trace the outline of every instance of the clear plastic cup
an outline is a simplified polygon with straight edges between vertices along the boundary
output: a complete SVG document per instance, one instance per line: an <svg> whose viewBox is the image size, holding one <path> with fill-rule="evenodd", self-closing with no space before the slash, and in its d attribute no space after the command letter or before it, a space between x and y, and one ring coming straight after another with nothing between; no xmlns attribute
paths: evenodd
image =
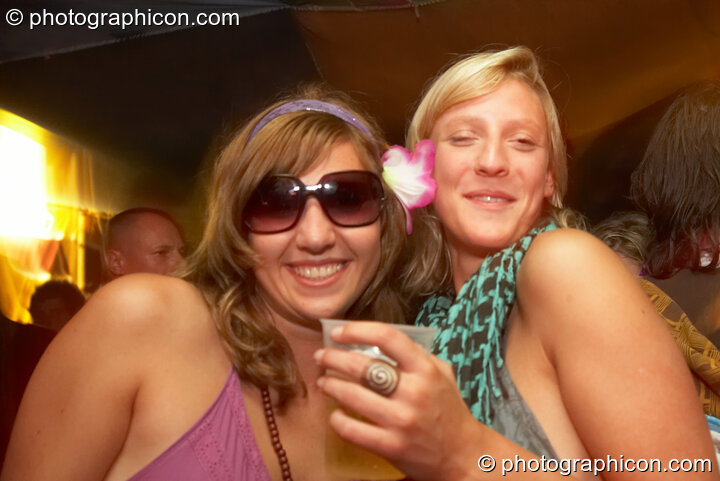
<svg viewBox="0 0 720 481"><path fill-rule="evenodd" d="M328 469L332 474L349 479L360 479L369 481L392 480L404 479L405 475L382 457L368 450L343 439L327 424L326 433L326 462ZM357 344L343 344L335 343L330 337L330 332L333 328L353 321L330 319L321 319L323 330L324 346L334 348L359 352L373 358L380 359L393 365L398 364L381 351L377 346ZM392 327L396 328L404 333L428 352L431 348L436 328L393 324ZM366 421L362 416L340 406L336 400L328 398L326 414L328 418L333 411L340 407L350 416ZM339 376L335 371L327 374Z"/></svg>

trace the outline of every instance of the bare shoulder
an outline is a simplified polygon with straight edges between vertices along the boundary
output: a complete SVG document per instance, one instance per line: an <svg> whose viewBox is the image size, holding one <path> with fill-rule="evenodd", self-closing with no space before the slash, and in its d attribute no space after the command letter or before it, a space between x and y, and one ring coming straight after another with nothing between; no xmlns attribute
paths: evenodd
<svg viewBox="0 0 720 481"><path fill-rule="evenodd" d="M627 323L629 319L645 318L645 311L651 311L652 307L637 281L621 262L617 255L595 237L585 232L573 229L560 229L541 234L531 245L518 273L518 304L528 314L525 318L542 323L543 329L552 332L572 324L573 330L566 332L582 333L581 324L586 321L588 331L593 331L601 326L609 327L614 323ZM603 318L602 323L598 323L598 318Z"/></svg>
<svg viewBox="0 0 720 481"><path fill-rule="evenodd" d="M191 305L197 302L202 302L202 296L199 290L193 285L183 280L174 277L151 274L131 274L119 278L102 287L90 300L94 303L115 307L122 305L134 311L136 310L151 313L156 310L174 306L187 304Z"/></svg>
<svg viewBox="0 0 720 481"><path fill-rule="evenodd" d="M74 320L79 324L91 322L106 330L119 328L128 332L145 331L149 329L156 330L168 327L166 323L176 324L204 313L207 308L201 293L196 287L185 281L173 277L150 274L131 274L113 281L96 292Z"/></svg>
<svg viewBox="0 0 720 481"><path fill-rule="evenodd" d="M637 283L616 255L598 239L588 233L574 229L560 229L543 233L537 237L531 245L521 265L518 275L518 292L536 293L542 295L552 292L561 292L567 289L577 292L580 285L591 287L599 285L631 285L635 287Z"/></svg>
<svg viewBox="0 0 720 481"><path fill-rule="evenodd" d="M158 374L172 366L178 370L184 356L207 356L216 340L216 334L202 296L192 285L175 278L144 274L125 276L108 284L95 293L83 308L58 334L43 355L26 390L18 415L8 453L5 475L8 480L74 479L78 480L103 479L122 448L134 417L140 410L136 403L138 394L157 382ZM81 452L84 463L67 463L67 459L76 459ZM27 459L36 459L35 464L27 463Z"/></svg>
<svg viewBox="0 0 720 481"><path fill-rule="evenodd" d="M598 267L608 261L608 259L616 260L615 254L597 238L586 232L576 229L564 228L542 233L533 242L522 264L524 269L533 272L539 271L551 275L553 270L566 274L577 270L581 270L591 267ZM612 262L619 266L621 262Z"/></svg>
<svg viewBox="0 0 720 481"><path fill-rule="evenodd" d="M560 229L540 234L532 244L519 270L517 285L517 318L520 331L538 339L545 355L554 369L557 387L574 432L591 457L605 456L609 452L618 452L636 459L681 457L710 459L714 456L705 421L685 363L663 320L659 316L636 280L612 251L592 235L572 229ZM615 473L606 473L605 479L619 479ZM668 432L667 425L679 427Z"/></svg>
<svg viewBox="0 0 720 481"><path fill-rule="evenodd" d="M201 294L193 285L179 279L151 274L134 274L119 278L98 290L83 307L58 334L47 350L43 358L45 365L51 360L56 365L67 363L68 368L79 362L85 372L95 367L100 370L119 368L129 373L136 367L139 374L145 372L147 364L156 361L165 349L172 342L196 338L201 334L211 333L208 309ZM74 367L68 371L78 372Z"/></svg>

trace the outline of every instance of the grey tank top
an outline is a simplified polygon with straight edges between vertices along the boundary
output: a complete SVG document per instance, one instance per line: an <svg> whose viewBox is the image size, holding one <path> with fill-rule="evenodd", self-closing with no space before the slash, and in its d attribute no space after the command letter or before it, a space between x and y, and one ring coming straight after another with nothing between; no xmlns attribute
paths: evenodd
<svg viewBox="0 0 720 481"><path fill-rule="evenodd" d="M517 389L507 368L507 364L504 362L495 372L501 392L499 397L489 396L493 414L490 426L494 430L524 448L540 456L544 455L548 458L557 459L557 455L541 425ZM506 343L506 336L503 336L501 353L503 360L505 359Z"/></svg>
<svg viewBox="0 0 720 481"><path fill-rule="evenodd" d="M520 265L533 240L542 233L557 228L552 222L546 222L532 229L514 244L484 259L480 267L461 287L457 293L450 291L442 292L432 296L424 302L416 318L416 324L437 328L432 351L440 358L450 363L453 367L461 394L474 417L521 446L534 453L556 459L556 454L538 421L519 393L504 363L508 318L516 297L516 280Z"/></svg>

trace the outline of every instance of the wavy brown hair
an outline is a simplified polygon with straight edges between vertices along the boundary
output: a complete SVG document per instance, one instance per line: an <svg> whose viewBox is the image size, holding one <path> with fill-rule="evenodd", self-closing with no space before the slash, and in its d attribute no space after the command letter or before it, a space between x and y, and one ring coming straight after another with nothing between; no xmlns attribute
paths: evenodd
<svg viewBox="0 0 720 481"><path fill-rule="evenodd" d="M691 87L675 99L657 125L641 162L632 174L631 192L634 201L646 214L650 221L650 234L645 264L646 271L654 278L668 278L679 270L710 271L716 268L720 254L720 80L712 83ZM702 262L703 256L711 258L706 265Z"/></svg>
<svg viewBox="0 0 720 481"><path fill-rule="evenodd" d="M337 142L348 141L353 144L366 169L381 174L379 154L386 147L377 126L353 107L345 95L312 85L270 106L251 119L229 142L217 158L212 175L206 225L202 239L197 249L188 260L187 272L183 277L193 283L203 292L225 346L241 379L262 387L270 387L278 391L281 406L306 389L299 373L290 346L271 320L270 308L263 300L253 269L259 259L248 243L248 236L242 226L242 212L251 194L264 177L274 174L301 175L323 159ZM399 256L405 245L406 238L403 212L398 200L384 183L385 197L381 217L381 255L378 273L345 315L351 319L375 319L390 322L406 322L407 308L395 285L390 283ZM368 136L350 124L330 114L305 110L281 115L269 122L250 139L250 133L259 120L272 109L286 102L301 99L315 99L333 103L346 109L367 126L374 135Z"/></svg>

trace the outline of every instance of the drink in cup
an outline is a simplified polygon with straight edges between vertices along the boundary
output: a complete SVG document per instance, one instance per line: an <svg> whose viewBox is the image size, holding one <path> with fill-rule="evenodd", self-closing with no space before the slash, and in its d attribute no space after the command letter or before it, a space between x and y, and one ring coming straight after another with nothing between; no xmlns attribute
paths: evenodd
<svg viewBox="0 0 720 481"><path fill-rule="evenodd" d="M382 457L368 450L343 439L335 431L328 422L326 440L326 462L328 469L332 474L348 479L360 479L369 481L390 480L399 480L405 478L404 474ZM326 319L321 319L325 347L329 347L360 352L371 357L396 365L395 361L386 356L377 346L372 346L356 344L340 344L333 342L330 338L330 329L352 321ZM409 337L427 350L431 347L436 328L392 324L392 327L399 329ZM336 400L329 398L327 404L327 416L340 406L349 416L368 422L363 417L339 405ZM339 373L332 371L327 374L342 377Z"/></svg>

